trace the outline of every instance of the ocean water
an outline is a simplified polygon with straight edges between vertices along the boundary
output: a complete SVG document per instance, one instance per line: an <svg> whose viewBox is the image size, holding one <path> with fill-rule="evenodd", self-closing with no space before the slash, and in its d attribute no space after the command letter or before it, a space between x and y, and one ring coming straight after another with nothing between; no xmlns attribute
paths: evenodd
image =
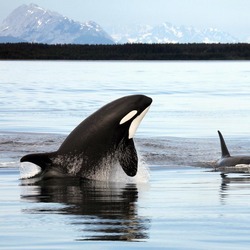
<svg viewBox="0 0 250 250"><path fill-rule="evenodd" d="M214 163L220 156L220 148L217 133L218 128L224 135L231 154L250 154L250 62L246 61L229 62L219 61L175 62L105 61L0 61L0 249L80 249L87 247L94 249L135 249L139 248L162 249L248 249L250 242L250 179L248 175L230 175L224 179L213 169ZM76 180L54 180L44 183L38 183L28 180L21 180L19 158L28 153L50 151L56 150L67 136L82 120L102 106L119 97L133 94L144 94L150 96L154 101L138 129L135 138L136 145L140 160L140 171L136 179L124 179L123 172L117 168L109 181L101 180L80 181Z"/></svg>

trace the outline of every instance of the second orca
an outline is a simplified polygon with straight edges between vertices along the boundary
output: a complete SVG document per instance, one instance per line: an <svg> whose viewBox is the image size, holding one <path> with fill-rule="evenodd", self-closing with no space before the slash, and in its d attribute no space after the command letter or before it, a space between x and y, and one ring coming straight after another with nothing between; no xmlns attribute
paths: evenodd
<svg viewBox="0 0 250 250"><path fill-rule="evenodd" d="M246 165L250 164L250 156L238 155L240 156L231 156L229 152L224 139L220 131L218 131L219 137L220 138L221 152L222 152L221 159L220 159L216 162L216 166L219 167L232 167L241 164L246 164Z"/></svg>

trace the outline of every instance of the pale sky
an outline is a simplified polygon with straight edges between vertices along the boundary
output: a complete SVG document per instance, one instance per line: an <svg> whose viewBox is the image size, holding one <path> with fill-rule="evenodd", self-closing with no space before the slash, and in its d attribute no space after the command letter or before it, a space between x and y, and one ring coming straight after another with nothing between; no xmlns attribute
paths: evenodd
<svg viewBox="0 0 250 250"><path fill-rule="evenodd" d="M22 4L34 3L44 8L52 10L77 21L83 22L91 20L95 21L104 28L114 24L117 25L136 24L134 23L156 25L165 22L169 22L175 25L182 25L191 26L199 28L217 28L239 38L250 37L250 0L3 0L0 5L0 21L7 17L10 12Z"/></svg>

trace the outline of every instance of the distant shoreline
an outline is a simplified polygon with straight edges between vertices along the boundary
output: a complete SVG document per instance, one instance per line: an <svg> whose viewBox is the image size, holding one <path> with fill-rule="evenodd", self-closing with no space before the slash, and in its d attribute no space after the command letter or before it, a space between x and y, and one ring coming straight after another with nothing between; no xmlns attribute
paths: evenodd
<svg viewBox="0 0 250 250"><path fill-rule="evenodd" d="M194 43L192 44L133 44L111 45L78 45L62 44L54 45L31 43L9 43L3 44L0 44L0 60L250 60L250 44L246 43L230 44L206 44L202 43L198 44Z"/></svg>

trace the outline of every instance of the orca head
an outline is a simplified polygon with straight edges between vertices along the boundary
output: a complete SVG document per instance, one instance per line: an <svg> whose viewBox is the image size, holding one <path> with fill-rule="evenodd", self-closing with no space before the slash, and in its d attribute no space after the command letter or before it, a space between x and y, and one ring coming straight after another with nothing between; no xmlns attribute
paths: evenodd
<svg viewBox="0 0 250 250"><path fill-rule="evenodd" d="M152 98L142 95L132 95L134 96L129 96L121 98L110 104L115 108L114 116L113 119L119 122L116 126L116 132L114 132L117 138L120 142L118 153L118 159L121 166L126 174L131 177L135 176L137 172L138 166L138 158L135 146L133 140L133 138L138 127L149 109L152 102Z"/></svg>
<svg viewBox="0 0 250 250"><path fill-rule="evenodd" d="M132 139L133 138L138 127L149 109L152 102L152 98L142 95L134 95L132 96L128 96L117 100L117 101L118 102L113 104L117 106L120 105L119 110L119 115L117 112L119 124L120 127L127 127L127 133L128 139Z"/></svg>
<svg viewBox="0 0 250 250"><path fill-rule="evenodd" d="M149 97L141 95L134 95L136 96L131 96L127 97L126 104L126 106L123 112L121 112L122 114L121 121L120 119L119 125L121 126L125 124L129 124L128 135L128 139L132 139L134 136L136 131L142 120L148 111L150 106L153 100Z"/></svg>

